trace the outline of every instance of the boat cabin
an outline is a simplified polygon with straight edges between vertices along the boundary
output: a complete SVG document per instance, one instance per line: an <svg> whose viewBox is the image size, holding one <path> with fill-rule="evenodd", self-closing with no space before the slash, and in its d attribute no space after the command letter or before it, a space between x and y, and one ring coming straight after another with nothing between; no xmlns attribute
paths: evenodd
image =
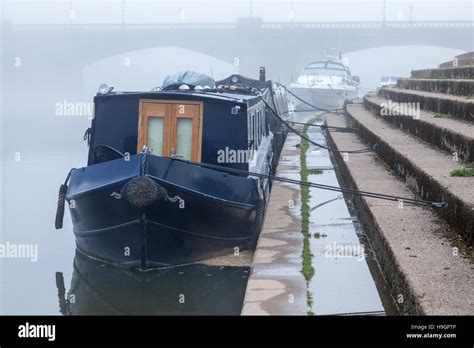
<svg viewBox="0 0 474 348"><path fill-rule="evenodd" d="M179 90L163 91L153 92L136 92L99 94L94 98L95 112L90 130L90 148L88 161L89 165L117 158L117 156L138 154L146 146L153 155L177 157L181 159L218 165L245 170L249 170L249 164L256 160L255 156L260 144L271 136L265 112L265 105L259 97L253 94L243 94L227 92L183 91Z"/></svg>

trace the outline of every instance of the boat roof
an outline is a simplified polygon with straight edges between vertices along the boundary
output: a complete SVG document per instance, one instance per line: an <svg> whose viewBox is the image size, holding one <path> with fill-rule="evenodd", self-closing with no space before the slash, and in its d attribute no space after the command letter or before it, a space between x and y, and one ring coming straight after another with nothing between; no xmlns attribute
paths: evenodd
<svg viewBox="0 0 474 348"><path fill-rule="evenodd" d="M236 85L240 85L244 87L248 87L252 88L261 89L267 88L270 82L272 81L264 81L258 80L251 78L238 74L233 74L226 78L218 81L216 81L216 85L225 85L229 86Z"/></svg>
<svg viewBox="0 0 474 348"><path fill-rule="evenodd" d="M123 92L121 91L111 92L107 94L97 94L94 99L96 101L103 100L107 100L111 98L115 98L120 99L129 97L136 98L140 98L159 99L164 96L169 98L186 99L196 100L209 99L219 100L253 105L260 100L259 96L255 94L222 90L218 91L214 89L209 91L201 90L168 90L146 91L139 91Z"/></svg>

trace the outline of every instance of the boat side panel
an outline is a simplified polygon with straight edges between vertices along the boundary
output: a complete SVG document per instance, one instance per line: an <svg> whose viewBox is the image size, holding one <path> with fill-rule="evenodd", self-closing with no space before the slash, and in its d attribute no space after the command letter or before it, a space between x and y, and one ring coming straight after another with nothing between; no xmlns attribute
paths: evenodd
<svg viewBox="0 0 474 348"><path fill-rule="evenodd" d="M77 248L88 256L114 264L126 265L132 267L140 267L142 254L142 227L140 221L135 221L131 223L106 229L93 233L88 233L76 234L76 244Z"/></svg>
<svg viewBox="0 0 474 348"><path fill-rule="evenodd" d="M89 152L88 165L93 164L93 152L96 145L108 145L123 153L136 154L138 135L138 120L139 98L133 95L129 96L125 96L118 98L97 97L94 99L95 107L95 116L92 123L92 129L91 142Z"/></svg>
<svg viewBox="0 0 474 348"><path fill-rule="evenodd" d="M255 182L252 178L241 177L210 169L183 161L151 155L147 157L148 163L147 172L148 174L161 180L169 182L177 186L183 187L193 191L200 192L205 195L222 199L228 201L254 205L258 197L255 187Z"/></svg>
<svg viewBox="0 0 474 348"><path fill-rule="evenodd" d="M113 186L118 183L128 180L140 174L141 166L141 156L132 156L127 158L114 160L96 164L86 167L73 170L68 186L67 197L68 200L75 199L83 194L89 194L93 191L99 189L109 186Z"/></svg>
<svg viewBox="0 0 474 348"><path fill-rule="evenodd" d="M236 163L222 162L219 157L219 153L225 152L227 146L231 150L248 150L247 125L247 116L246 107L242 105L239 113L234 116L231 112L232 107L239 105L238 103L229 101L205 102L204 107L202 144L202 162L233 168L244 170L248 170L248 163Z"/></svg>
<svg viewBox="0 0 474 348"><path fill-rule="evenodd" d="M162 182L159 183L168 190L168 194L172 197L180 197L176 202L164 201L158 201L154 204L146 209L146 215L147 219L167 227L175 231L175 234L182 234L186 235L212 239L234 239L238 240L253 237L256 209L254 205L244 205L232 203L228 203L224 201L200 194L196 194Z"/></svg>
<svg viewBox="0 0 474 348"><path fill-rule="evenodd" d="M175 266L194 262L232 253L236 250L245 250L251 241L250 237L239 239L215 239L192 234L183 233L149 221L146 225L147 239L147 268L158 268L164 265ZM210 226L210 228L221 228L218 226Z"/></svg>
<svg viewBox="0 0 474 348"><path fill-rule="evenodd" d="M246 101L237 99L219 99L208 97L204 95L190 95L163 93L157 94L145 94L117 95L109 97L95 97L95 117L92 123L92 134L89 155L89 165L93 164L93 151L96 145L108 145L123 153L136 154L137 150L139 111L139 103L140 99L168 100L172 99L185 101L190 100L196 100L203 101L202 140L202 152L201 161L205 163L217 164L225 166L245 170L249 169L247 163L219 163L218 159L219 151L224 150L222 143L231 149L248 150ZM240 106L240 111L234 115L231 111L233 106Z"/></svg>

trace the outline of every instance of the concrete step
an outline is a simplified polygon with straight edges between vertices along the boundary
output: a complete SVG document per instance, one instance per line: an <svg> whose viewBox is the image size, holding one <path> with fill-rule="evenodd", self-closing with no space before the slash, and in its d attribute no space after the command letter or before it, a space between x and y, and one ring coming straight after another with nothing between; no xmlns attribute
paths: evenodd
<svg viewBox="0 0 474 348"><path fill-rule="evenodd" d="M457 59L457 65L458 67L465 66L470 66L474 65L474 58L471 57L467 58ZM439 64L439 68L446 68L455 67L455 65L454 61L450 61L446 62Z"/></svg>
<svg viewBox="0 0 474 348"><path fill-rule="evenodd" d="M374 94L367 94L363 99L365 107L381 119L394 125L397 127L418 137L432 145L450 154L456 153L461 162L474 162L474 124L472 123L459 120L446 118L437 118L435 113L422 110L420 110L418 115L407 113L408 110L402 111L398 104L393 105L389 100L378 96ZM398 112L393 108L398 108Z"/></svg>
<svg viewBox="0 0 474 348"><path fill-rule="evenodd" d="M455 95L474 98L474 79L470 80L470 79L410 79L400 79L398 82L397 87L401 89L405 89L432 92Z"/></svg>
<svg viewBox="0 0 474 348"><path fill-rule="evenodd" d="M378 144L377 153L408 185L424 199L431 201L445 202L449 204L448 208L435 210L458 232L468 246L472 246L474 229L474 181L472 177L452 177L450 174L452 170L462 167L459 162L455 162L452 156L440 151L421 141L413 135L407 133L375 116L361 104L348 104L346 114L353 124L360 137L370 144Z"/></svg>
<svg viewBox="0 0 474 348"><path fill-rule="evenodd" d="M463 66L461 67L454 67L434 69L427 69L415 70L411 72L411 78L425 79L429 78L440 79L474 79L474 66Z"/></svg>
<svg viewBox="0 0 474 348"><path fill-rule="evenodd" d="M457 66L465 66L474 65L474 52L469 52L456 56L456 62ZM442 68L453 67L455 63L454 60L450 60L450 61L439 64L439 68Z"/></svg>
<svg viewBox="0 0 474 348"><path fill-rule="evenodd" d="M393 102L404 103L419 103L419 107L424 110L431 111L439 114L438 117L443 118L455 118L471 122L474 122L474 99L468 99L464 97L448 95L447 94L423 91L415 91L402 89L395 87L384 87L379 90L378 94L383 97L389 99Z"/></svg>
<svg viewBox="0 0 474 348"><path fill-rule="evenodd" d="M453 245L445 235L449 235L449 226L429 208L405 205L400 209L395 202L389 202L367 197L351 196L359 219L369 240L392 296L397 303L402 314L435 315L457 315L474 313L474 278L470 261L464 257L462 251L458 254L453 253ZM349 156L348 161L344 161L340 153L333 152L335 160L346 185L359 190L373 191L407 197L415 197L407 184L394 175L374 152ZM360 148L367 146L360 137L354 133L328 132L328 140L331 147L341 149ZM335 115L328 118L328 126L345 126L344 116Z"/></svg>

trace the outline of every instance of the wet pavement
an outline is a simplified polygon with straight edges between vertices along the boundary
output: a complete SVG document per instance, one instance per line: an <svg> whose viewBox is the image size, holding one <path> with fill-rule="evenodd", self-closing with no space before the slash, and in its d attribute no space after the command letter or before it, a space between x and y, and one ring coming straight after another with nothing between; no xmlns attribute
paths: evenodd
<svg viewBox="0 0 474 348"><path fill-rule="evenodd" d="M309 242L315 273L308 283L301 272L302 266L303 235L301 231L301 207L300 186L275 182L264 226L257 249L244 304L243 314L291 314L304 315L310 313L317 315L338 315L365 314L374 315L397 314L386 291L375 260L355 217L351 213L342 193L311 188L309 203L310 209L309 230L311 234ZM307 167L310 172L309 181L327 185L340 186L328 151L310 144L307 154ZM289 133L276 175L297 180L301 179L300 172L299 137ZM311 140L326 145L324 133L317 127L310 127L308 134ZM313 116L305 115L296 115L295 121L306 122ZM325 116L320 114L316 123L323 124ZM294 200L294 205L289 207L288 200Z"/></svg>
<svg viewBox="0 0 474 348"><path fill-rule="evenodd" d="M307 315L307 299L306 282L301 272L301 253L303 249L303 236L301 232L299 185L273 181L272 191L263 226L255 253L251 275L248 284L242 311L242 315ZM299 144L300 140L295 134L288 134L287 139L280 158L277 175L287 178L299 179L299 166L298 151L295 145Z"/></svg>
<svg viewBox="0 0 474 348"><path fill-rule="evenodd" d="M357 222L350 214L342 193L310 188L310 231L312 235L310 246L313 257L313 263L315 270L315 275L309 283L309 290L313 296L313 311L317 314L334 314L360 312L383 312L384 309L365 259L368 255L364 244L360 242L361 233L358 227ZM307 155L307 167L332 168L329 151L310 144ZM320 174L309 175L309 181L326 185L339 186L335 171L329 168ZM326 140L323 132L313 132L308 134L311 140L326 145ZM323 123L323 115L318 123Z"/></svg>
<svg viewBox="0 0 474 348"><path fill-rule="evenodd" d="M380 314L385 312L380 295L370 269L368 262L373 261L373 256L355 217L351 215L342 193L314 188L310 188L310 231L312 235L310 239L310 245L315 273L308 286L313 298L313 312L318 315L333 314L367 313ZM307 168L323 168L321 174L309 175L309 181L321 184L335 186L342 186L338 181L328 150L310 144L307 154ZM327 147L325 135L318 127L311 127L311 132L307 132L310 139ZM326 116L331 118L331 114L319 115L316 124L323 124Z"/></svg>

